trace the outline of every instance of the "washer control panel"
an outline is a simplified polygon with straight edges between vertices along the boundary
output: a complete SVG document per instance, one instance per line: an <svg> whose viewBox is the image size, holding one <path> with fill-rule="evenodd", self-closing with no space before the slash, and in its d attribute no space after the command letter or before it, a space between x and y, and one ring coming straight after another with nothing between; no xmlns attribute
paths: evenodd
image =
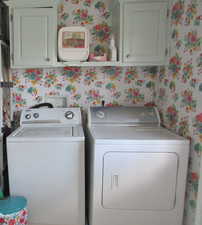
<svg viewBox="0 0 202 225"><path fill-rule="evenodd" d="M40 109L30 109L22 111L20 123L23 124L27 124L36 123L38 124L42 123L67 124L81 124L81 113L80 108L42 108Z"/></svg>

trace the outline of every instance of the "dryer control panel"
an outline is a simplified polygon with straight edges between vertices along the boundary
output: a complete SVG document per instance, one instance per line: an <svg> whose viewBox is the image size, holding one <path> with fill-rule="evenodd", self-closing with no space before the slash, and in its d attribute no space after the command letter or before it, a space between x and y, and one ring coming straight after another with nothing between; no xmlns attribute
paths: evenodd
<svg viewBox="0 0 202 225"><path fill-rule="evenodd" d="M150 125L158 126L160 125L160 121L159 114L156 108L154 107L123 107L119 106L121 107L91 107L88 114L88 119L89 125L91 125L96 124L94 125L103 124L101 125L107 124L111 125L115 124L128 125Z"/></svg>

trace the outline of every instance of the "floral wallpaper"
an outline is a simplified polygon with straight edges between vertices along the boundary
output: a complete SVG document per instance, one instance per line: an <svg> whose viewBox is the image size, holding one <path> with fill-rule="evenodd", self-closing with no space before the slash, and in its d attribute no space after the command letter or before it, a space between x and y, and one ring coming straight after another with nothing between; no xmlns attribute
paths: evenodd
<svg viewBox="0 0 202 225"><path fill-rule="evenodd" d="M11 127L11 119L12 121L11 115L12 117L11 112L11 89L9 88L3 88L2 99L3 97L3 125L2 123L3 127L7 126L5 127Z"/></svg>
<svg viewBox="0 0 202 225"><path fill-rule="evenodd" d="M186 205L184 225L190 225L194 224L195 216L195 212L197 205L197 197L199 178L200 176L199 171L202 152L202 71L202 4L197 0L173 0L170 11L171 23L171 55L168 66L160 68L158 79L156 83L157 91L155 102L161 113L163 124L169 129L191 140L191 148L189 164L188 182L187 186L186 201Z"/></svg>
<svg viewBox="0 0 202 225"><path fill-rule="evenodd" d="M109 10L109 6L110 0L60 0L58 12L58 28L65 26L77 26L79 25L87 27L90 33L90 51L93 52L98 48L107 51L111 33L111 22L110 24L111 19Z"/></svg>
<svg viewBox="0 0 202 225"><path fill-rule="evenodd" d="M92 105L100 105L104 99L106 105L128 105L137 104L141 105L148 104L153 104L154 96L156 68L152 67L151 68L143 67L145 68L125 67L127 68L119 67L104 67L99 68L85 67L81 68L77 67L64 67L66 68L39 69L12 70L12 79L14 83L14 87L12 93L12 103L13 111L17 111L30 106L44 101L44 96L65 96L67 100L68 106L81 106L86 107Z"/></svg>

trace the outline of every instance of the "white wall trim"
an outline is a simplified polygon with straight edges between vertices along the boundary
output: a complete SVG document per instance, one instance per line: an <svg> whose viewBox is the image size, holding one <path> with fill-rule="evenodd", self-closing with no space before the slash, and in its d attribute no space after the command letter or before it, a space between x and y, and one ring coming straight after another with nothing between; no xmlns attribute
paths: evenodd
<svg viewBox="0 0 202 225"><path fill-rule="evenodd" d="M4 3L10 7L20 7L25 8L29 7L27 8L34 7L49 7L56 6L58 2L57 0L36 0L32 1L22 0L9 0Z"/></svg>
<svg viewBox="0 0 202 225"><path fill-rule="evenodd" d="M197 207L196 212L196 216L195 225L201 225L202 223L202 158L201 160L200 175L199 183L198 192Z"/></svg>

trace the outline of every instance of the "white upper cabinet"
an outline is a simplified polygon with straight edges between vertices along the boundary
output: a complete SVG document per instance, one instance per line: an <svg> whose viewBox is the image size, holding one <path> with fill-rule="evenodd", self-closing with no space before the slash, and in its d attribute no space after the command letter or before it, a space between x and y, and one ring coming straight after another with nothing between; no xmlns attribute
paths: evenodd
<svg viewBox="0 0 202 225"><path fill-rule="evenodd" d="M170 0L112 0L112 5L111 9L112 13L112 29L118 51L118 62L112 62L58 62L57 59L57 4L57 0L36 0L32 1L24 0L10 0L5 2L9 6L10 22L10 32L11 68L26 68L60 66L133 66L165 65L167 63L168 55L168 1Z"/></svg>
<svg viewBox="0 0 202 225"><path fill-rule="evenodd" d="M56 63L57 56L56 52L57 18L57 12L56 8L50 5L49 7L40 7L40 3L37 8L33 5L26 5L26 7L15 5L10 7L11 20L10 24L11 30L10 36L11 40L11 57L12 61L11 64L13 68L23 67L50 66Z"/></svg>
<svg viewBox="0 0 202 225"><path fill-rule="evenodd" d="M18 66L29 65L53 65L54 57L54 29L53 25L55 21L53 21L54 15L54 9L38 8L29 8L27 9L18 9L14 10L13 21L13 37L14 41L13 48L14 61L14 65Z"/></svg>
<svg viewBox="0 0 202 225"><path fill-rule="evenodd" d="M165 64L167 60L168 50L167 44L168 26L168 2L164 1L159 2L155 1L128 1L120 0L118 4L114 4L112 10L112 16L113 32L117 38L116 40L119 47L119 60L125 63L133 63L136 65L161 65ZM116 18L120 18L120 22L117 21Z"/></svg>
<svg viewBox="0 0 202 225"><path fill-rule="evenodd" d="M124 51L123 60L125 62L135 62L139 63L143 62L154 63L160 63L164 61L167 53L166 50L166 35L167 31L166 27L167 15L167 3L154 2L152 3L126 3L124 6L124 26L123 47Z"/></svg>

